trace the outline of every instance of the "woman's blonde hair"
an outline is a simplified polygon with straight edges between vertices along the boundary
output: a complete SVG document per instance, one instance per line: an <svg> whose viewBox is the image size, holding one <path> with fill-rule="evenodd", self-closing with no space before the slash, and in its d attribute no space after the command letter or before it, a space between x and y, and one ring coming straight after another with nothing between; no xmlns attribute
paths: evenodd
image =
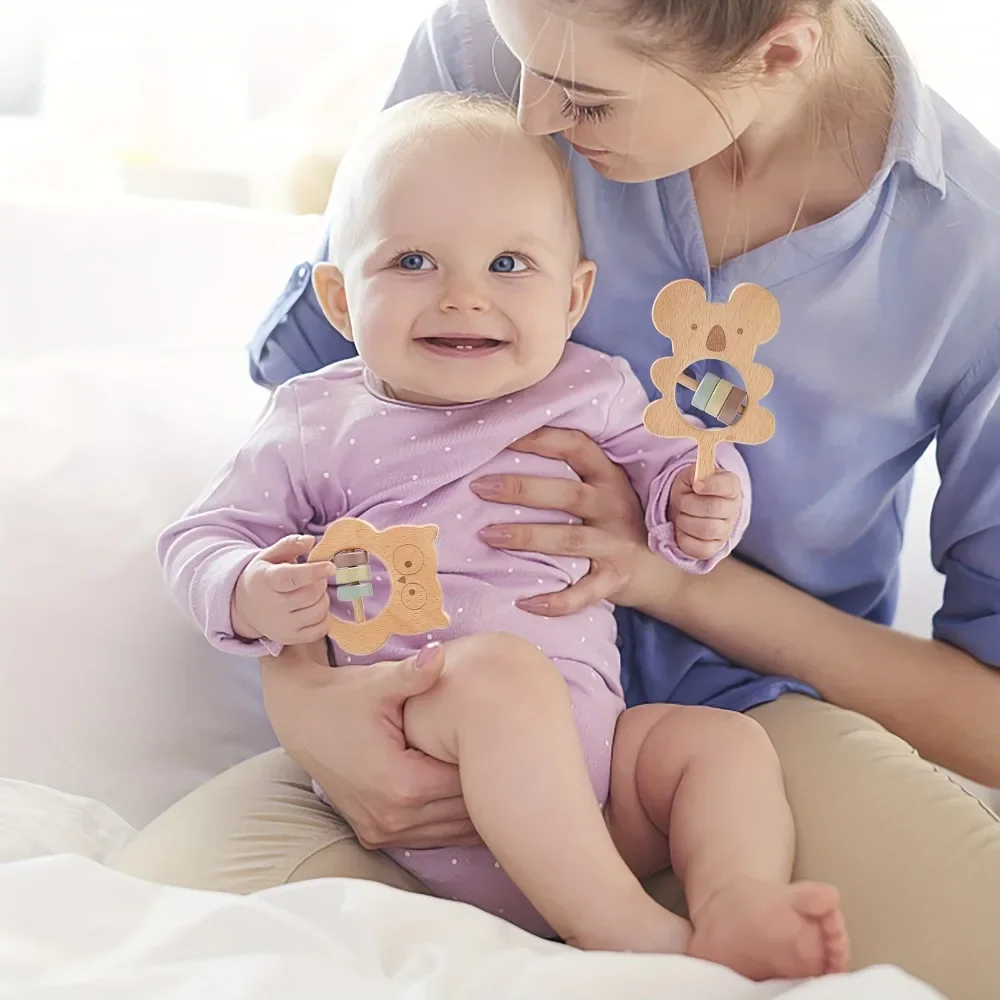
<svg viewBox="0 0 1000 1000"><path fill-rule="evenodd" d="M693 71L714 77L725 76L740 67L749 53L786 15L801 12L814 16L825 26L824 47L827 57L834 58L837 40L846 28L861 32L884 61L887 48L881 25L868 0L562 0L574 8L608 18L624 31L624 42L648 57L659 59L668 48L673 57L682 57Z"/></svg>

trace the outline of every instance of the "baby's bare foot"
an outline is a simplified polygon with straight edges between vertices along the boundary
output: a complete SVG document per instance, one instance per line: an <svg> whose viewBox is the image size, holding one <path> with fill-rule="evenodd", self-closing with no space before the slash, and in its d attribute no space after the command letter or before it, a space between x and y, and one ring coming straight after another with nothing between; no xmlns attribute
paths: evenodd
<svg viewBox="0 0 1000 1000"><path fill-rule="evenodd" d="M755 981L774 979L799 979L846 971L848 958L848 939L836 889L829 885L805 882L788 885L778 885L747 879L728 886L709 899L694 916L694 930L688 954L724 965Z"/></svg>

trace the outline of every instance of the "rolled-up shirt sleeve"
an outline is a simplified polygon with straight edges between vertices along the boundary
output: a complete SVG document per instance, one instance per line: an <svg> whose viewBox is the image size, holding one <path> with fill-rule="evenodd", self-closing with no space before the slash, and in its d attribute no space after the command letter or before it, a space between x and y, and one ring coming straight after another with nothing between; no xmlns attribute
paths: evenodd
<svg viewBox="0 0 1000 1000"><path fill-rule="evenodd" d="M501 92L511 85L509 67L481 67L480 50L489 54L493 46L474 43L493 36L483 0L452 0L436 9L419 27L408 48L399 71L384 101L386 107L428 92L478 90L476 80L488 71L493 77L483 89ZM250 374L255 383L271 389L300 374L309 373L356 354L354 347L330 326L316 299L311 280L314 263L327 259L329 240L325 235L311 260L299 262L293 270L290 279L248 345Z"/></svg>
<svg viewBox="0 0 1000 1000"><path fill-rule="evenodd" d="M932 550L935 567L946 576L943 602L934 619L934 638L961 648L985 664L1000 668L1000 328L993 330L988 350L969 370L947 403L939 426L937 454L941 483L932 514L931 530Z"/></svg>

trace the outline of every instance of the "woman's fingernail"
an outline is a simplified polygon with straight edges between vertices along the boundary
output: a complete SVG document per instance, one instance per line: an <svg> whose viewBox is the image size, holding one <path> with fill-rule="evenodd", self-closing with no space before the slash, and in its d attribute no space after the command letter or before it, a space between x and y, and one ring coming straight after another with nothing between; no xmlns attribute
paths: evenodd
<svg viewBox="0 0 1000 1000"><path fill-rule="evenodd" d="M546 598L537 597L522 600L517 602L518 607L524 610L534 613L543 613L549 609L549 602Z"/></svg>
<svg viewBox="0 0 1000 1000"><path fill-rule="evenodd" d="M437 654L441 644L438 642L431 642L421 649L416 659L415 665L418 669L427 664Z"/></svg>
<svg viewBox="0 0 1000 1000"><path fill-rule="evenodd" d="M480 538L489 543L498 543L507 542L511 540L513 536L510 529L502 527L487 527L478 532Z"/></svg>
<svg viewBox="0 0 1000 1000"><path fill-rule="evenodd" d="M498 476L488 476L479 479L470 484L473 491L480 495L495 495L501 492L503 483L502 478Z"/></svg>

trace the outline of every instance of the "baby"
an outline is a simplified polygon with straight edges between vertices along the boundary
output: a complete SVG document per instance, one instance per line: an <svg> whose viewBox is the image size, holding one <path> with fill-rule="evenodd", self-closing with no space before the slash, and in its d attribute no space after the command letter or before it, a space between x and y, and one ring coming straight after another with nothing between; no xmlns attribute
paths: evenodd
<svg viewBox="0 0 1000 1000"><path fill-rule="evenodd" d="M573 476L564 463L509 449L522 436L546 426L578 429L626 471L645 508L650 547L693 572L706 572L734 547L749 520L747 472L735 448L719 447L719 471L694 491L692 442L657 438L642 425L646 394L625 362L566 341L588 305L596 268L582 256L568 171L554 142L522 134L508 108L485 98L432 95L387 110L338 170L332 203L330 261L314 268L316 294L330 323L355 345L360 356L282 385L250 438L192 509L160 538L159 553L174 595L217 647L255 657L325 636L333 565L300 562L333 520L360 517L381 531L396 524L437 524L440 579L451 624L429 648L429 636L393 638L372 657L350 657L333 648L335 666L404 658L422 650L417 664L445 656L440 682L404 706L407 745L459 767L464 797L485 848L390 851L434 893L472 903L530 930L583 948L684 953L725 964L753 979L810 976L845 969L847 944L836 892L831 886L790 882L795 835L776 756L762 729L741 715L704 708L654 705L624 710L613 609L606 601L566 618L544 618L521 609L520 601L574 584L590 570L585 558L499 551L486 545L477 533L512 513L474 493L469 483L490 475ZM670 865L684 882L691 920L675 916L645 894L639 880ZM513 518L565 522L566 514L513 508ZM390 583L375 571L375 601L386 599Z"/></svg>

